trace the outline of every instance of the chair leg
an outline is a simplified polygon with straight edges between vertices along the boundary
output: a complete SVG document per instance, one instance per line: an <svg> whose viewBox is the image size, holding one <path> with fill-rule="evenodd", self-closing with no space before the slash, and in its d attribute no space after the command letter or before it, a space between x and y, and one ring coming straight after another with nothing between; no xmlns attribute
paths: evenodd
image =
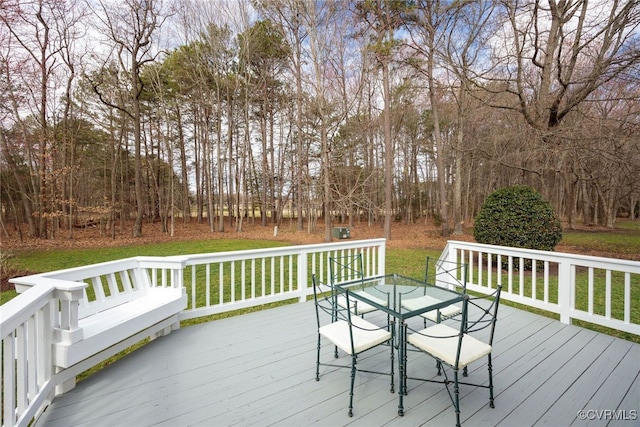
<svg viewBox="0 0 640 427"><path fill-rule="evenodd" d="M403 395L407 395L407 388L408 366L408 355L407 348L408 350L407 341L407 329L408 327L405 323L402 327L402 341L403 345L402 352L403 359L401 365L404 367L401 373L400 371L401 376L400 380L401 384L399 393Z"/></svg>
<svg viewBox="0 0 640 427"><path fill-rule="evenodd" d="M320 334L318 334L317 351L316 371L316 381L318 381L320 380L319 373L320 359L321 345L321 338Z"/></svg>
<svg viewBox="0 0 640 427"><path fill-rule="evenodd" d="M349 407L348 415L351 417L353 416L353 406L354 388L356 373L356 354L352 355L351 376L350 396Z"/></svg>
<svg viewBox="0 0 640 427"><path fill-rule="evenodd" d="M454 369L454 406L456 417L456 427L460 427L461 423L460 422L460 413L459 394L458 371L457 369Z"/></svg>
<svg viewBox="0 0 640 427"><path fill-rule="evenodd" d="M390 356L391 364L390 369L391 383L390 392L393 393L395 392L394 370L394 354L395 350L392 338L390 345Z"/></svg>
<svg viewBox="0 0 640 427"><path fill-rule="evenodd" d="M488 364L489 382L490 402L489 404L491 408L495 408L494 403L493 383L492 374L492 363L491 354L489 354L488 357Z"/></svg>

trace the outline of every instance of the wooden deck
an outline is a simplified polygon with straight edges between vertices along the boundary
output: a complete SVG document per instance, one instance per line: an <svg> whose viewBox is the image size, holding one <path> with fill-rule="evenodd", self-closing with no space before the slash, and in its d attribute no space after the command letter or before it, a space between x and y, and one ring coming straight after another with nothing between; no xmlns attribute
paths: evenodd
<svg viewBox="0 0 640 427"><path fill-rule="evenodd" d="M38 421L37 426L308 426L383 426L453 425L455 418L449 399L442 385L410 381L404 417L397 416L397 395L389 393L389 377L358 372L353 419L347 416L349 374L347 370L323 368L320 383L314 380L316 331L313 302L306 302L183 328L152 342L78 384L74 390L57 398ZM595 425L637 426L640 422L640 345L501 305L494 346L495 409L488 408L488 390L462 386L461 414L464 426ZM423 372L435 376L434 362L422 354L410 352L409 373ZM388 350L382 349L363 356L359 363L363 369L388 362ZM472 366L470 376L486 379L486 366L479 363ZM584 409L591 420L581 420L577 414Z"/></svg>

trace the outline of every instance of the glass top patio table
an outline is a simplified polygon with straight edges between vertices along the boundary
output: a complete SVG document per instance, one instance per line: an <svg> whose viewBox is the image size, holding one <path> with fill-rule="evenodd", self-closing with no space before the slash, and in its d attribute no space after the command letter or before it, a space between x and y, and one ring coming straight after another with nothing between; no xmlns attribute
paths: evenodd
<svg viewBox="0 0 640 427"><path fill-rule="evenodd" d="M342 291L349 291L350 298L369 304L401 321L431 311L444 308L452 304L464 300L463 293L455 290L433 285L420 280L396 274L390 274L382 276L371 276L360 279L336 284Z"/></svg>
<svg viewBox="0 0 640 427"><path fill-rule="evenodd" d="M348 299L368 304L396 319L398 329L394 336L395 344L398 351L398 364L400 381L398 415L404 415L403 398L406 393L406 384L404 380L406 365L406 320L430 311L442 309L465 299L464 293L456 290L435 286L424 281L396 274L390 274L382 276L371 276L360 279L336 284L337 289L350 293Z"/></svg>

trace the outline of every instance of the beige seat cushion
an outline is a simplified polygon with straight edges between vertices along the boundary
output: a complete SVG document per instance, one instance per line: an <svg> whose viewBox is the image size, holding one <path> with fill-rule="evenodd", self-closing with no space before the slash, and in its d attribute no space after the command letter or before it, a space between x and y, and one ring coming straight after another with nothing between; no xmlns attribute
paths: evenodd
<svg viewBox="0 0 640 427"><path fill-rule="evenodd" d="M350 300L351 310L353 314L360 315L367 313L377 310L377 308L365 302L358 300L351 296ZM386 306L387 302L368 293L364 293L363 291L357 291L353 293L360 293L364 294L364 297L382 306ZM346 308L347 304L346 301L346 297L343 295L339 295L337 298L337 304L341 307Z"/></svg>
<svg viewBox="0 0 640 427"><path fill-rule="evenodd" d="M402 307L410 311L413 311L429 305L433 305L442 302L439 300L427 295L418 298L408 299L402 302ZM439 309L441 320L454 316L461 313L461 307L454 305L450 305ZM433 310L420 315L434 322L438 322L438 310Z"/></svg>
<svg viewBox="0 0 640 427"><path fill-rule="evenodd" d="M459 330L440 323L409 335L407 342L454 367L457 351ZM458 366L461 368L491 353L491 346L465 333L463 337L461 352Z"/></svg>
<svg viewBox="0 0 640 427"><path fill-rule="evenodd" d="M353 325L353 340L355 353L357 354L391 339L391 333L385 329L383 329L359 317L355 316L350 318ZM320 334L328 339L339 348L348 354L352 354L349 329L349 323L343 320L341 320L322 326L319 330Z"/></svg>

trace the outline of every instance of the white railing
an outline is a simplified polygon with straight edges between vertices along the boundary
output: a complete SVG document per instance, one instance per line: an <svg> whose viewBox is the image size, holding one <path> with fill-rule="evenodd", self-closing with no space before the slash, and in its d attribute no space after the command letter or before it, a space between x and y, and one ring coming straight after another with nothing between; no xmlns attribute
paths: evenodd
<svg viewBox="0 0 640 427"><path fill-rule="evenodd" d="M186 262L184 285L188 291L188 308L179 316L182 320L292 299L304 302L310 294L311 275L315 274L322 280L329 277L329 258L362 254L365 274L370 275L385 274L385 239L369 240L275 248L181 256L180 259Z"/></svg>
<svg viewBox="0 0 640 427"><path fill-rule="evenodd" d="M53 375L52 348L53 327L52 320L56 290L53 286L45 284L29 291L27 295L21 295L0 306L0 328L2 363L0 379L2 386L2 426L27 425L32 418L37 416L52 400L55 383Z"/></svg>
<svg viewBox="0 0 640 427"><path fill-rule="evenodd" d="M385 239L360 240L334 243L171 257L141 257L46 273L12 280L22 293L0 307L0 331L2 363L0 369L0 382L2 386L2 401L0 425L4 427L25 426L41 413L59 392L64 391L64 384L97 362L91 357L67 369L54 368L52 347L56 334L71 311L90 316L92 303L107 305L119 286L126 287L133 273L121 273L124 263L128 268L135 264L146 271L153 287L185 286L188 296L188 308L179 315L182 320L285 300L305 301L312 291L309 286L312 273L324 279L329 276L329 258L362 254L366 275L385 274ZM70 305L65 303L71 286L74 292L83 292L87 306L82 306L82 302ZM96 348L94 352L115 353L133 342L126 341L108 349ZM91 287L93 292L87 293L86 287ZM69 325L72 330L77 325Z"/></svg>
<svg viewBox="0 0 640 427"><path fill-rule="evenodd" d="M639 335L640 263L630 261L449 241L440 258L455 263L462 262L468 265L467 289L486 293L501 283L505 299L559 314L561 321L568 323L577 319ZM188 290L188 308L178 315L183 320L285 300L306 301L311 291L309 285L311 274L316 274L321 281L329 281L329 258L361 253L366 275L385 275L385 239L368 240L173 257L137 257L138 266L146 270L154 287L183 286ZM60 323L61 300L70 286L97 276L111 274L108 262L97 265L46 273L23 279L24 292L0 307L0 317L2 406L1 425L5 427L28 425L61 390L60 386L81 371L92 367L93 360L88 359L67 369L53 369L52 343L55 338L54 330ZM107 288L113 281L105 280Z"/></svg>
<svg viewBox="0 0 640 427"><path fill-rule="evenodd" d="M555 252L532 250L457 241L449 241L440 258L455 263L467 264L467 289L487 294L498 285L502 285L501 298L558 314L561 322L569 324L576 319L634 334L640 335L640 262Z"/></svg>

